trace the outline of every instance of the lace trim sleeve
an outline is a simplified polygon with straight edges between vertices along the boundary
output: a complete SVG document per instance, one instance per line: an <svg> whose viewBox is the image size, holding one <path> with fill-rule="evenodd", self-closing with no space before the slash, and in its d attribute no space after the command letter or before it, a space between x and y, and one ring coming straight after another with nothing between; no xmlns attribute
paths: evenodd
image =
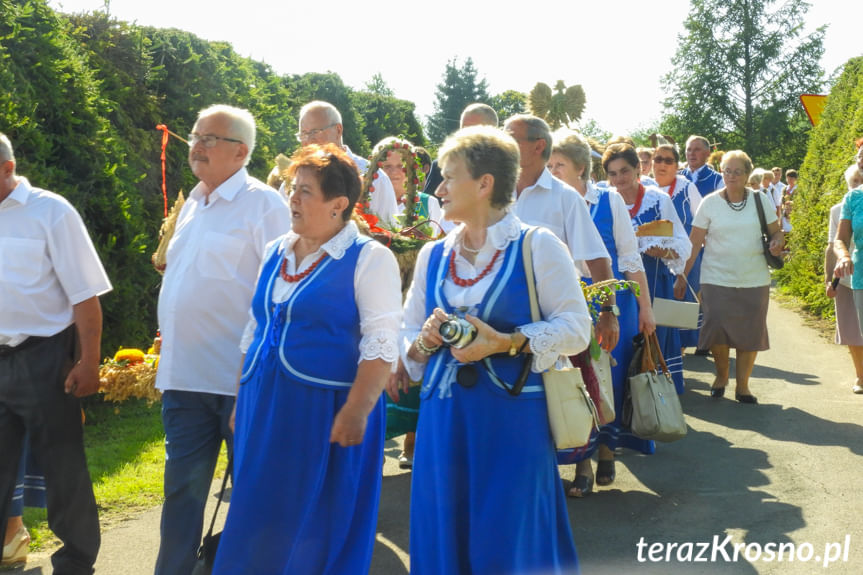
<svg viewBox="0 0 863 575"><path fill-rule="evenodd" d="M557 350L562 339L562 335L556 327L547 321L541 321L529 324L520 327L519 331L525 335L529 340L531 350L533 354L533 361L532 370L536 373L540 373L554 366L559 358L560 354Z"/></svg>
<svg viewBox="0 0 863 575"><path fill-rule="evenodd" d="M643 253L648 249L652 247L656 247L673 250L678 254L678 258L663 258L662 260L671 271L676 275L681 274L685 268L686 261L689 254L689 248L681 238L675 237L668 237L647 236L643 237L639 237L639 251ZM684 254L686 258L681 257Z"/></svg>
<svg viewBox="0 0 863 575"><path fill-rule="evenodd" d="M636 253L618 257L618 269L621 273L628 272L633 272L644 271L643 261L639 254Z"/></svg>
<svg viewBox="0 0 863 575"><path fill-rule="evenodd" d="M397 361L399 354L399 337L397 331L387 330L376 330L362 336L359 347L360 354L359 361L381 359L390 363Z"/></svg>

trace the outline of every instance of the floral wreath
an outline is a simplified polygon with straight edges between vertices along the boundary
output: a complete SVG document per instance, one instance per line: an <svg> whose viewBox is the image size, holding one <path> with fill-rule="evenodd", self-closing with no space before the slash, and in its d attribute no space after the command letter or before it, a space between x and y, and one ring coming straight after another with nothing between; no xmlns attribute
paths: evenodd
<svg viewBox="0 0 863 575"><path fill-rule="evenodd" d="M424 181L425 175L422 169L421 160L416 153L413 144L401 137L392 137L381 141L386 143L378 147L370 158L369 166L363 180L363 186L360 201L363 211L367 213L369 207L370 195L375 189L374 183L379 177L378 171L383 165L387 158L389 153L394 151L399 152L402 158L402 164L406 174L405 193L405 220L404 227L409 227L416 224L418 218L417 209L417 193L419 184Z"/></svg>

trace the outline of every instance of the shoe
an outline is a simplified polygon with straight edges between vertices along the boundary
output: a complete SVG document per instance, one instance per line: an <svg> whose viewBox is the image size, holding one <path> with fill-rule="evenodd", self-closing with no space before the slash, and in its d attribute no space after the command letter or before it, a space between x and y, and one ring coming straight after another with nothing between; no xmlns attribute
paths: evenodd
<svg viewBox="0 0 863 575"><path fill-rule="evenodd" d="M722 387L711 387L710 390L710 396L713 398L720 398L724 397L726 387L724 386Z"/></svg>
<svg viewBox="0 0 863 575"><path fill-rule="evenodd" d="M12 566L26 563L29 549L30 537L26 528L21 526L9 544L4 545L3 549L2 558L0 565L4 566Z"/></svg>
<svg viewBox="0 0 863 575"><path fill-rule="evenodd" d="M598 460L596 472L596 483L601 486L607 486L612 484L615 479L615 459L610 460Z"/></svg>
<svg viewBox="0 0 863 575"><path fill-rule="evenodd" d="M863 385L861 385L861 383L859 379L855 382L855 383L852 388L852 392L855 394L863 394Z"/></svg>
<svg viewBox="0 0 863 575"><path fill-rule="evenodd" d="M708 349L696 349L694 353L694 355L699 356L709 356L710 354L710 350Z"/></svg>
<svg viewBox="0 0 863 575"><path fill-rule="evenodd" d="M412 469L413 462L413 458L408 456L403 452L398 456L399 469Z"/></svg>
<svg viewBox="0 0 863 575"><path fill-rule="evenodd" d="M574 479L567 492L567 496L573 498L582 498L592 493L594 482L594 476L580 475L577 474ZM577 489L579 491L578 495L573 491Z"/></svg>
<svg viewBox="0 0 863 575"><path fill-rule="evenodd" d="M736 392L735 397L738 402L748 404L757 404L758 402L756 396L752 395L745 395L737 393Z"/></svg>

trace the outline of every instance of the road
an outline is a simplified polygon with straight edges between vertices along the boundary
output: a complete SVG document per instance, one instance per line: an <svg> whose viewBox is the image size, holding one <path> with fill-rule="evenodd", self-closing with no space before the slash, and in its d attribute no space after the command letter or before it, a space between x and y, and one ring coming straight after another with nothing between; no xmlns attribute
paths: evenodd
<svg viewBox="0 0 863 575"><path fill-rule="evenodd" d="M830 343L796 314L772 300L768 316L771 350L759 354L750 387L761 405L744 405L728 398L712 400L707 393L713 376L711 359L687 355L685 361L687 392L681 397L690 430L686 438L673 444L660 444L652 457L626 452L618 460L616 482L584 499L568 501L569 514L584 575L643 573L648 574L863 574L863 499L858 491L863 485L863 397L850 393L854 373L846 350ZM411 474L397 469L398 442L388 441L377 538L371 574L400 575L408 573L408 509ZM105 532L96 572L101 575L151 574L158 545L158 507ZM46 575L52 572L46 554L32 556L27 569L15 573ZM733 547L737 542L748 545L735 560ZM561 467L562 476L570 480L574 469ZM777 552L784 543L782 561Z"/></svg>

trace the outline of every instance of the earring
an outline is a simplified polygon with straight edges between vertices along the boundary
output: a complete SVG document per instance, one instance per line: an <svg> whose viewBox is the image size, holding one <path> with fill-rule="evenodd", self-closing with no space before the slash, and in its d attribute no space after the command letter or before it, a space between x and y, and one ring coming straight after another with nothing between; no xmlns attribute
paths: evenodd
<svg viewBox="0 0 863 575"><path fill-rule="evenodd" d="M332 212L331 217L335 218L336 216L337 218L337 212L333 211L335 212Z"/></svg>

